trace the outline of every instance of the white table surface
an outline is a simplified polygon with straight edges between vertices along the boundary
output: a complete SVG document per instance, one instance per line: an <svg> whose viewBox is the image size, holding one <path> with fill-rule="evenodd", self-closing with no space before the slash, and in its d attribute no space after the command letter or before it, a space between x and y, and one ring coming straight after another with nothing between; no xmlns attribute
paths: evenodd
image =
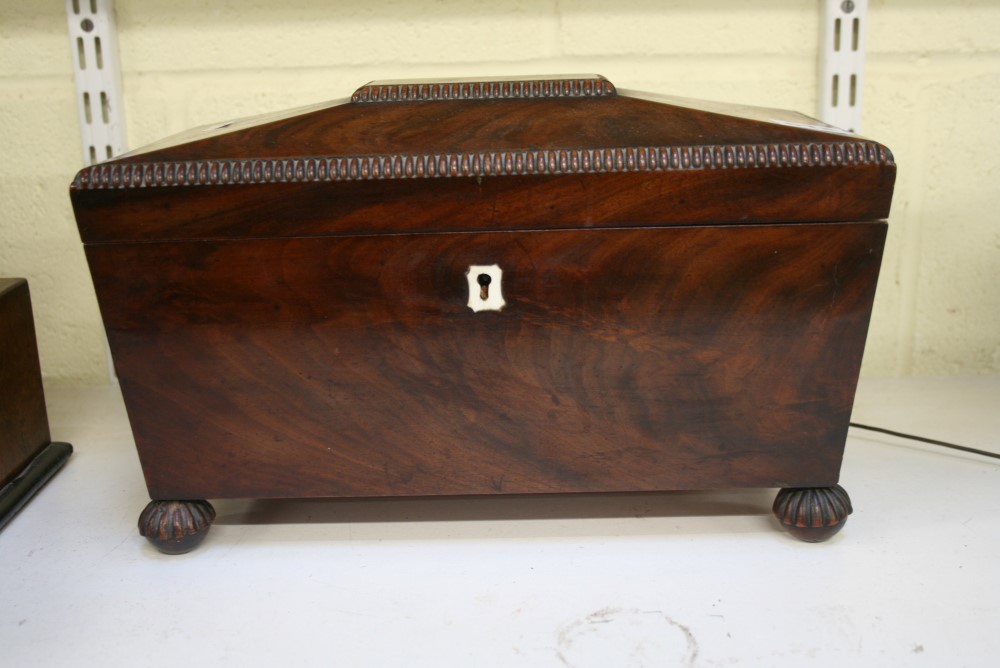
<svg viewBox="0 0 1000 668"><path fill-rule="evenodd" d="M201 548L179 558L160 555L137 534L136 519L147 498L120 395L111 387L48 391L52 438L73 443L76 451L66 466L0 534L0 666L54 666L602 666L1000 666L1000 461L851 430L842 475L856 511L840 534L824 544L802 544L780 531L769 513L775 490L600 497L382 501L216 502L219 517ZM1000 451L1000 378L862 380L854 420Z"/></svg>

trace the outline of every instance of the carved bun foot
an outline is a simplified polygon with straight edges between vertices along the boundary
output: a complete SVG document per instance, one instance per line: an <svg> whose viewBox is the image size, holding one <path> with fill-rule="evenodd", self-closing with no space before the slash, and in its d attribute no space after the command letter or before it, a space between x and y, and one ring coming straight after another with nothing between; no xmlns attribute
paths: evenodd
<svg viewBox="0 0 1000 668"><path fill-rule="evenodd" d="M772 509L774 514L788 532L797 538L807 542L820 542L828 539L840 531L853 509L847 492L838 484L831 487L799 488L783 488L778 493Z"/></svg>
<svg viewBox="0 0 1000 668"><path fill-rule="evenodd" d="M151 501L140 514L138 525L139 533L161 552L167 554L181 554L193 550L203 541L216 515L213 505L203 500L192 501Z"/></svg>

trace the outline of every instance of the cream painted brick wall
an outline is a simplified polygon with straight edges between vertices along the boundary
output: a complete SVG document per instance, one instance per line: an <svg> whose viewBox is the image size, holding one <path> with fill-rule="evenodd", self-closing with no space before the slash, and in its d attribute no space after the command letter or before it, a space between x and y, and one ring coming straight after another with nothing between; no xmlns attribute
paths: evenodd
<svg viewBox="0 0 1000 668"><path fill-rule="evenodd" d="M107 378L102 325L67 194L68 183L81 162L80 138L76 123L75 96L63 3L21 3L4 1L0 8L0 180L0 276L28 278L43 372L47 379L65 383L105 383Z"/></svg>
<svg viewBox="0 0 1000 668"><path fill-rule="evenodd" d="M819 5L807 0L515 0L370 0L365 3L312 0L205 2L201 0L117 0L129 141L135 147L192 126L345 96L364 81L383 78L581 72L602 72L620 87L815 112ZM1000 190L994 183L1000 167L1000 132L994 127L1000 100L1000 2L931 0L871 0L864 133L888 144L898 157L899 173L889 241L864 368L868 375L988 373L1000 371ZM99 383L106 379L100 319L66 195L67 186L80 163L69 49L62 2L29 3L0 0L0 139L7 155L0 168L0 275L25 275L32 283L44 375L51 383Z"/></svg>
<svg viewBox="0 0 1000 668"><path fill-rule="evenodd" d="M865 96L865 132L892 147L899 169L888 242L863 369L867 375L934 375L994 373L1000 370L1000 194L996 181L1000 167L1000 131L995 123L1000 111L1000 3L984 1L971 2L879 1L871 3Z"/></svg>

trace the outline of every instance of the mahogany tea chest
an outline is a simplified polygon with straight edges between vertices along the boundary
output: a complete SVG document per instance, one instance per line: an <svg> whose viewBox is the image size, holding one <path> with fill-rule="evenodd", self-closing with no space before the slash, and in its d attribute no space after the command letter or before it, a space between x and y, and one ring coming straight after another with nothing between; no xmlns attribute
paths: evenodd
<svg viewBox="0 0 1000 668"><path fill-rule="evenodd" d="M893 156L884 146L794 113L621 92L601 76L478 81L378 82L361 87L349 100L196 130L80 171L70 192L150 496L139 530L165 552L188 551L200 541L215 515L207 499L588 493L779 487L774 512L793 535L819 541L840 529L852 509L838 478L881 258L895 175Z"/></svg>

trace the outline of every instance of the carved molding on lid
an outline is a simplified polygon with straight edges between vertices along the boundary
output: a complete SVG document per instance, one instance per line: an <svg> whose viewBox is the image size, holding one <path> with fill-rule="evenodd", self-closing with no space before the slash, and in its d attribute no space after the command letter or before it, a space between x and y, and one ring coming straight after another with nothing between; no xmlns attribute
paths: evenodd
<svg viewBox="0 0 1000 668"><path fill-rule="evenodd" d="M602 97L611 97L617 94L614 85L608 80L598 77L579 77L563 79L431 82L427 83L413 82L379 83L375 82L363 86L353 93L351 103L371 103L464 100L487 100Z"/></svg>
<svg viewBox="0 0 1000 668"><path fill-rule="evenodd" d="M852 166L856 165L893 165L893 157L886 147L870 141L846 141L826 143L798 143L575 149L494 151L441 154L341 156L150 162L110 162L88 167L77 174L72 187L84 190L185 186L211 186L226 185L500 176L540 176L626 172L658 172L706 170Z"/></svg>

